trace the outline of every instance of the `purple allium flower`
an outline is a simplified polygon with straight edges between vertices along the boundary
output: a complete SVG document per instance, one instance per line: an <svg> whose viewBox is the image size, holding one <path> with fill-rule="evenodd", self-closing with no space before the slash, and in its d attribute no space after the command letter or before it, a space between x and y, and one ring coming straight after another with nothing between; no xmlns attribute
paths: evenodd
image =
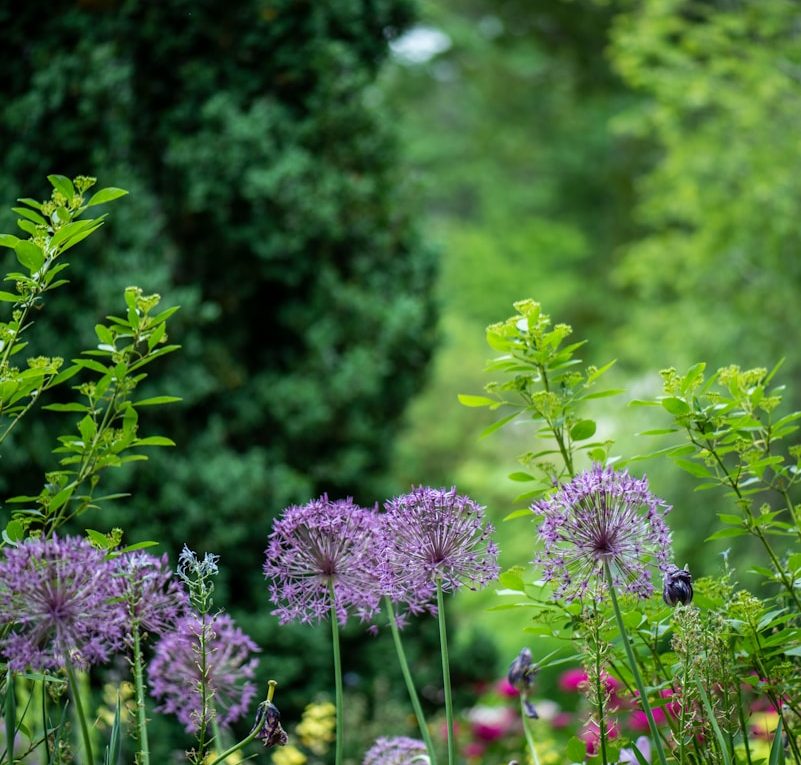
<svg viewBox="0 0 801 765"><path fill-rule="evenodd" d="M426 746L422 741L405 737L382 737L377 739L365 755L362 765L412 765L416 763L428 762Z"/></svg>
<svg viewBox="0 0 801 765"><path fill-rule="evenodd" d="M148 673L151 695L160 701L159 711L175 714L188 732L199 730L201 722L201 635L205 632L207 686L211 699L210 706L215 710L218 723L223 726L234 722L245 714L256 692L256 686L251 682L258 662L251 654L259 650L257 645L225 614L200 618L197 614L181 618L177 623L174 631L165 634L155 646L154 657L149 666Z"/></svg>
<svg viewBox="0 0 801 765"><path fill-rule="evenodd" d="M116 559L117 574L121 579L130 622L135 621L142 632L161 634L174 628L176 621L187 612L189 603L187 594L173 575L168 563L167 554L160 558L141 552L131 552L123 555Z"/></svg>
<svg viewBox="0 0 801 765"><path fill-rule="evenodd" d="M30 539L15 547L6 547L0 563L0 626L12 628L0 642L0 650L7 659L11 670L64 668L66 659L82 668L107 661L112 653L122 644L125 621L124 609L119 600L121 592L119 579L113 576L114 564L106 559L106 555L84 539L77 537L59 538L55 536L48 540Z"/></svg>
<svg viewBox="0 0 801 765"><path fill-rule="evenodd" d="M663 599L666 604L670 606L674 606L678 604L687 605L692 601L694 594L692 584L692 576L687 567L681 569L673 564L669 564L664 570L663 591Z"/></svg>
<svg viewBox="0 0 801 765"><path fill-rule="evenodd" d="M533 512L543 517L537 534L545 546L533 561L542 567L545 580L557 583L556 596L571 601L586 594L597 597L606 589L604 565L609 564L615 586L640 598L650 597L654 590L649 567L654 564L664 571L671 559L671 533L663 518L671 507L650 493L646 479L635 479L626 472L596 465L558 489L555 494L532 505Z"/></svg>
<svg viewBox="0 0 801 765"><path fill-rule="evenodd" d="M435 594L435 583L439 578L445 591L454 591L464 584L471 589L479 589L498 576L497 547L491 539L494 527L484 523L484 509L468 497L457 494L455 487L449 490L420 487L386 502L382 525L383 586L392 599L407 603L413 612Z"/></svg>
<svg viewBox="0 0 801 765"><path fill-rule="evenodd" d="M331 588L333 588L338 622L345 624L349 612L354 612L365 620L377 609L381 594L377 581L377 516L374 512L355 505L351 499L331 501L324 495L304 505L288 507L274 525L265 554L264 574L269 581L270 599L277 606L273 613L277 615L281 624L294 620L309 623L326 618L331 610Z"/></svg>

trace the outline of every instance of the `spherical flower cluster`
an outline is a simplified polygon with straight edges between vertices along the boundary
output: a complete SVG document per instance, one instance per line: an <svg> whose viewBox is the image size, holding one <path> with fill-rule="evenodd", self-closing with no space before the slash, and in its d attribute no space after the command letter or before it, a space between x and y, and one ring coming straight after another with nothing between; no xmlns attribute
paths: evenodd
<svg viewBox="0 0 801 765"><path fill-rule="evenodd" d="M160 558L141 552L130 552L119 557L116 561L117 575L122 579L123 593L128 612L130 627L134 622L141 631L159 635L173 628L176 622L188 609L188 598L186 592L172 574L166 554Z"/></svg>
<svg viewBox="0 0 801 765"><path fill-rule="evenodd" d="M497 560L498 550L491 538L493 526L484 523L484 509L468 497L457 494L455 489L448 490L420 487L386 503L381 529L383 570L382 581L385 590L394 600L407 603L413 611L432 597L437 582L441 582L444 591L455 591L464 584L474 590L484 586L499 575Z"/></svg>
<svg viewBox="0 0 801 765"><path fill-rule="evenodd" d="M12 628L0 641L0 650L13 670L63 668L66 662L82 667L105 662L122 643L125 615L120 599L120 578L113 576L114 564L106 560L106 554L79 537L54 538L48 540L30 539L14 547L6 547L0 563L0 626Z"/></svg>
<svg viewBox="0 0 801 765"><path fill-rule="evenodd" d="M413 765L427 760L427 751L425 745L422 741L405 737L380 737L365 754L362 765Z"/></svg>
<svg viewBox="0 0 801 765"><path fill-rule="evenodd" d="M344 624L349 613L354 612L362 618L368 618L378 607L381 595L377 582L376 513L353 504L351 499L331 501L325 495L302 506L289 507L274 525L265 554L264 574L270 582L269 588L271 600L276 606L275 613L282 624L294 620L309 623L326 618L332 610L332 594L338 621Z"/></svg>
<svg viewBox="0 0 801 765"><path fill-rule="evenodd" d="M172 632L166 633L156 645L148 673L152 696L160 701L158 711L174 714L189 732L196 731L202 723L201 672L201 638L205 639L206 648L205 655L207 686L218 724L226 726L245 715L257 689L252 682L258 660L251 655L260 649L226 614L201 617L194 615L181 618Z"/></svg>
<svg viewBox="0 0 801 765"><path fill-rule="evenodd" d="M615 587L641 598L650 597L654 590L650 569L654 565L665 571L671 558L671 535L664 518L670 507L649 492L646 479L635 479L626 472L595 466L558 489L552 496L534 503L532 511L543 518L537 533L544 546L533 562L542 567L545 580L556 584L556 596L569 602L587 595L594 598L600 597L605 590L605 566L609 567Z"/></svg>

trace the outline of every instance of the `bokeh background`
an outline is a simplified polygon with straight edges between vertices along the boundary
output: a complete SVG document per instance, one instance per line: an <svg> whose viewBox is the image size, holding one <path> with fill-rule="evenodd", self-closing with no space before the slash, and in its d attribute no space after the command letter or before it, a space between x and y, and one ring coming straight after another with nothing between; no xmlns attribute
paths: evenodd
<svg viewBox="0 0 801 765"><path fill-rule="evenodd" d="M54 297L41 318L35 351L69 357L94 343L93 325L121 305L123 287L135 283L180 307L170 338L184 347L153 373L152 391L181 395L184 402L143 422L179 445L115 476L111 484L133 496L84 519L93 529L125 528L128 540L157 539L172 555L184 544L223 556L218 598L264 648L261 676L279 679L286 719L329 692L330 664L326 628L276 627L259 567L272 519L284 506L326 492L370 504L417 484L454 485L483 503L497 528L505 566L526 565L534 553L534 528L528 520L503 522L521 488L506 478L535 436L523 426L480 439L485 413L459 407L456 394L482 392L486 325L511 315L513 300L533 296L555 320L572 324L588 364L617 359L611 381L628 392L593 409L601 437L614 439L613 454L627 457L667 444L633 434L665 424L654 411L628 408L627 401L659 394L661 368L698 362L770 367L783 356L788 406L799 405L801 314L801 8L791 0L288 0L59 1L0 4L4 52L0 66L0 230L13 231L15 197L47 195L47 173L96 175L102 184L129 188L101 234L74 252L70 287ZM490 591L458 596L453 618L455 680L461 706L467 709L527 641L525 618L487 610L498 598ZM409 724L388 641L353 624L345 637L351 712L363 735L348 754L356 761L371 737ZM719 571L727 541L700 546L714 524L721 499L696 492L675 466L655 460L634 465L672 505L677 557L701 574ZM31 492L55 460L50 451L65 416L51 414L16 435L0 478L3 497ZM433 624L412 624L413 660L432 709L440 703ZM180 732L163 729L162 753L183 745ZM748 561L747 546L727 553Z"/></svg>

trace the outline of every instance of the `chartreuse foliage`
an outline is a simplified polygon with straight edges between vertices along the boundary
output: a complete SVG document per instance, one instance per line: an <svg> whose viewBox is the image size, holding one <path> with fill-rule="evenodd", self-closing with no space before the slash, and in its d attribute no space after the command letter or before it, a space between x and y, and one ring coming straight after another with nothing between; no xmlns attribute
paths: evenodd
<svg viewBox="0 0 801 765"><path fill-rule="evenodd" d="M769 754L771 762L783 761L785 746L797 761L801 760L801 594L799 502L799 444L795 439L801 412L782 412L783 385L776 383L780 368L743 370L732 364L705 378L705 364L696 364L684 375L671 368L662 372L664 394L651 401L632 401L634 405L655 407L674 422L645 432L650 436L682 435L681 442L624 461L633 466L642 460L668 457L699 482L698 490L722 489L732 510L720 515L721 527L710 539L752 535L761 543L765 563L746 572L726 567L721 576L696 579L694 604L671 607L655 600L620 599L619 622L608 599L564 602L554 597L554 587L517 566L501 575L503 603L495 611L525 610L532 618L525 632L548 642L561 641L578 653L587 673L587 693L596 732L614 723L619 710L604 687L604 676L613 676L626 694L642 699L642 690L664 723L657 731L666 760L681 763L755 763L761 759L748 722L752 703L768 703L777 713L779 722ZM532 436L553 446L529 456L552 464L535 463L539 474L538 488L528 496L538 497L573 476L582 444L574 431L581 422L592 422L576 406L599 394L585 392L594 374L571 371L576 343L560 348L571 328L551 323L534 301L516 302L517 315L487 328L489 346L505 355L490 362L489 370L509 372L510 380L486 385L487 397L460 396L466 406L509 407L515 410L490 430L518 418L533 426ZM596 762L615 762L622 747L635 745L610 734L595 740ZM758 598L739 583L746 573L758 575L769 588ZM586 736L572 739L566 752L573 763L587 758ZM608 444L585 447L591 459L608 464L620 459L607 457ZM632 662L624 651L630 639Z"/></svg>
<svg viewBox="0 0 801 765"><path fill-rule="evenodd" d="M156 312L160 299L158 295L145 296L137 286L124 290L125 312L123 317L109 316L106 324L95 325L98 343L64 369L62 357L28 357L21 371L16 357L24 350L38 310L43 307L45 294L67 283L60 275L69 267L62 255L98 229L106 218L80 218L89 208L110 202L128 193L120 188L104 188L87 198L86 194L96 181L83 175L72 180L51 174L52 194L49 200L22 199L14 210L20 217L17 224L29 237L21 239L10 234L0 236L0 244L12 249L25 272L9 272L4 281L14 283L15 292L0 292L0 299L11 304L9 319L2 323L2 355L0 359L0 415L4 423L0 444L39 400L43 392L79 376L84 380L73 387L82 400L48 405L44 408L78 416L73 432L58 437L59 467L46 474L41 492L34 496L20 496L7 500L16 506L3 532L4 543L14 544L33 531L51 533L106 498L95 495L103 471L147 458L141 447L173 445L171 440L162 436L141 437L138 432L138 407L178 402L177 397L165 396L134 400L135 389L147 376L143 369L156 359L175 350L180 346L167 344L166 322L177 308Z"/></svg>

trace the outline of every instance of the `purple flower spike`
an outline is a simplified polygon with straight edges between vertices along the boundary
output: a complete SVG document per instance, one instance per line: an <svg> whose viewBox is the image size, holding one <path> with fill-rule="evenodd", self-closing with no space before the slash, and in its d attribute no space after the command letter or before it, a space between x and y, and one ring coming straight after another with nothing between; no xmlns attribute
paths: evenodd
<svg viewBox="0 0 801 765"><path fill-rule="evenodd" d="M189 603L187 594L173 575L168 563L167 554L160 558L141 552L132 552L123 555L116 559L117 575L121 578L130 622L134 621L138 624L140 631L160 635L174 628L176 621L187 612Z"/></svg>
<svg viewBox="0 0 801 765"><path fill-rule="evenodd" d="M106 554L79 537L54 538L48 540L30 539L15 547L6 547L0 565L0 626L11 626L11 632L0 640L0 648L11 669L21 671L27 668L38 670L63 668L67 657L73 665L83 668L106 662L114 651L122 645L125 621L119 580L113 576L113 563L106 560Z"/></svg>
<svg viewBox="0 0 801 765"><path fill-rule="evenodd" d="M205 631L206 645L207 686L217 721L224 727L244 716L257 690L252 681L258 660L250 655L260 649L226 614L201 618L195 614L179 620L174 631L164 635L156 645L148 673L151 695L160 701L157 711L174 714L189 732L197 731L201 725L200 652L201 634Z"/></svg>
<svg viewBox="0 0 801 765"><path fill-rule="evenodd" d="M365 754L362 765L412 765L425 763L429 761L425 744L421 741L405 737L380 737Z"/></svg>
<svg viewBox="0 0 801 765"><path fill-rule="evenodd" d="M646 478L636 479L626 473L597 465L559 488L555 494L532 505L533 512L543 517L537 534L545 546L533 561L542 568L545 580L556 583L556 597L571 601L584 596L600 597L606 589L604 565L609 565L616 588L644 599L653 595L650 567L655 565L664 571L671 561L671 533L664 519L671 507L650 493Z"/></svg>
<svg viewBox="0 0 801 765"><path fill-rule="evenodd" d="M270 597L276 608L273 612L282 624L295 620L310 623L324 619L330 614L331 606L330 588L333 587L338 621L344 625L351 611L363 619L369 618L377 609L381 595L377 580L377 517L374 512L355 505L351 499L331 501L325 495L302 506L290 506L274 524L265 555L264 573L269 582Z"/></svg>
<svg viewBox="0 0 801 765"><path fill-rule="evenodd" d="M407 494L386 502L382 523L383 587L393 600L407 603L412 612L419 611L422 604L434 597L436 580L441 580L444 591L454 591L464 584L471 589L479 589L498 576L497 547L491 539L494 527L484 523L484 509L467 496L458 495L455 489L448 490L420 487Z"/></svg>

